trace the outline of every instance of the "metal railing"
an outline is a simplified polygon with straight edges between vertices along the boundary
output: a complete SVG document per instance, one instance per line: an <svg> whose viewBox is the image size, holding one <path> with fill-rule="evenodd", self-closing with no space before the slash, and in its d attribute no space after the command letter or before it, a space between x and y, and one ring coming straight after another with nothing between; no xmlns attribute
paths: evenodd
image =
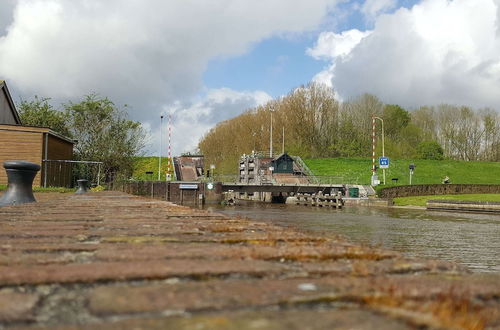
<svg viewBox="0 0 500 330"><path fill-rule="evenodd" d="M319 183L317 178L301 158L300 156L291 156L294 160L295 163L308 178L311 183Z"/></svg>
<svg viewBox="0 0 500 330"><path fill-rule="evenodd" d="M349 180L353 182L346 182L343 176L316 176L300 175L296 175L293 177L307 179L309 182L309 184L327 184L331 185L342 184L358 184L358 180ZM216 175L213 177L207 178L203 178L199 181L206 182L215 181L219 182L230 183L240 183L240 175ZM276 184L275 175L273 175L273 179L271 182L271 175L265 181L262 177L258 180L260 184L271 183Z"/></svg>
<svg viewBox="0 0 500 330"><path fill-rule="evenodd" d="M43 178L42 182L44 187L74 187L77 179L86 179L93 184L101 185L101 176L103 175L102 166L103 162L89 161L57 160L43 160L42 172Z"/></svg>

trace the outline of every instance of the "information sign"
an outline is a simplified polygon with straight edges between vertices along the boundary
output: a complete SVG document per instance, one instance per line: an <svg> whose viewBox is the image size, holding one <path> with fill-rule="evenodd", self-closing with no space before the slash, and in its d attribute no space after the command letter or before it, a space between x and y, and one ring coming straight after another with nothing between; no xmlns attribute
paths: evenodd
<svg viewBox="0 0 500 330"><path fill-rule="evenodd" d="M389 158L387 157L380 157L379 160L379 164L381 169L388 168L389 168Z"/></svg>
<svg viewBox="0 0 500 330"><path fill-rule="evenodd" d="M190 190L196 190L198 189L198 185L196 184L180 184L179 188L181 189Z"/></svg>

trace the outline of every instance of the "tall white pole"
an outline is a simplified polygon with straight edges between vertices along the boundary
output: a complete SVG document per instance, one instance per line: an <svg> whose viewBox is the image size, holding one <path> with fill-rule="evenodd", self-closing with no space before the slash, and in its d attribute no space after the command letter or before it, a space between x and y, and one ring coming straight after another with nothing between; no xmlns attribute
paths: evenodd
<svg viewBox="0 0 500 330"><path fill-rule="evenodd" d="M161 166L162 148L162 125L163 115L161 115L160 118L160 137L159 152L159 156L158 173L158 181L160 181L161 175Z"/></svg>
<svg viewBox="0 0 500 330"><path fill-rule="evenodd" d="M270 158L273 158L273 140L272 142L273 136L273 113L274 109L272 107L270 110L271 121L270 119Z"/></svg>
<svg viewBox="0 0 500 330"><path fill-rule="evenodd" d="M285 129L283 125L282 130L282 154L284 154L285 150Z"/></svg>

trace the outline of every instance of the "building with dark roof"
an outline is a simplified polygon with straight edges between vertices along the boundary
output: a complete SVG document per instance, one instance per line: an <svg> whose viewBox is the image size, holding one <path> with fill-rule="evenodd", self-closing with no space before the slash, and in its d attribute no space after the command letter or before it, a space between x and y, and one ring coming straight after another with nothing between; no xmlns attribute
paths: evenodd
<svg viewBox="0 0 500 330"><path fill-rule="evenodd" d="M41 127L23 126L19 115L13 102L5 81L0 80L0 164L6 161L13 160L22 160L34 163L39 164L42 168L35 178L34 183L35 186L69 186L72 184L71 180L72 175L71 170L66 167L62 167L62 163L58 163L57 167L48 161L61 160L72 160L74 141L53 131L49 128ZM0 166L0 184L4 185L7 184L6 172Z"/></svg>
<svg viewBox="0 0 500 330"><path fill-rule="evenodd" d="M11 97L5 81L0 80L0 124L21 125L21 121Z"/></svg>

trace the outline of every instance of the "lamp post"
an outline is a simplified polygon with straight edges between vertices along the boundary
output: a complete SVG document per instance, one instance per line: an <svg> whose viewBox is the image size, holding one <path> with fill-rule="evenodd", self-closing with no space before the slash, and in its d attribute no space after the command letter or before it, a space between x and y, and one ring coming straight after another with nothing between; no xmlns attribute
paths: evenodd
<svg viewBox="0 0 500 330"><path fill-rule="evenodd" d="M376 119L381 121L382 127L382 156L385 157L385 149L384 132L384 122L382 118L374 116L373 119ZM383 168L383 180L384 186L386 183L386 179L385 168Z"/></svg>
<svg viewBox="0 0 500 330"><path fill-rule="evenodd" d="M158 173L158 181L160 181L161 177L161 162L162 140L162 127L163 115L161 115L160 118L160 139L159 156Z"/></svg>
<svg viewBox="0 0 500 330"><path fill-rule="evenodd" d="M273 158L273 140L272 142L273 136L273 116L274 108L272 105L270 108L270 158Z"/></svg>

